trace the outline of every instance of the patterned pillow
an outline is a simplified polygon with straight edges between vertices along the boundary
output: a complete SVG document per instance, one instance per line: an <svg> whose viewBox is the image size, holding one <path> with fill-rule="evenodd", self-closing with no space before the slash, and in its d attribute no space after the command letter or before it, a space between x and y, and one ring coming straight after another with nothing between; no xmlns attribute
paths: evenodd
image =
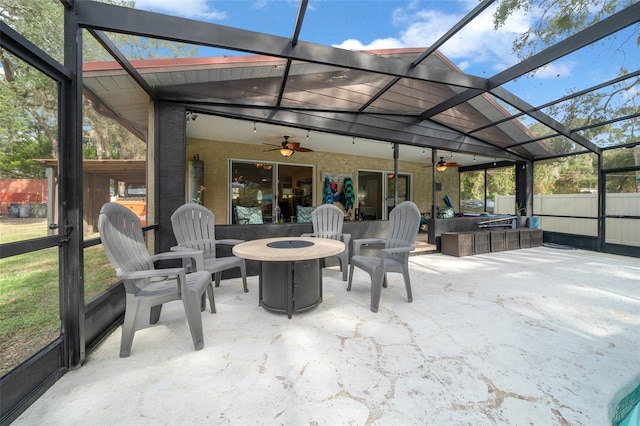
<svg viewBox="0 0 640 426"><path fill-rule="evenodd" d="M312 222L312 214L316 207L314 206L307 207L298 205L296 207L296 222L301 223L308 223Z"/></svg>
<svg viewBox="0 0 640 426"><path fill-rule="evenodd" d="M437 207L438 212L437 215L438 218L451 218L455 217L455 211L453 208L447 207Z"/></svg>
<svg viewBox="0 0 640 426"><path fill-rule="evenodd" d="M261 207L253 207L235 206L236 212L237 222L240 224L263 224L262 211Z"/></svg>

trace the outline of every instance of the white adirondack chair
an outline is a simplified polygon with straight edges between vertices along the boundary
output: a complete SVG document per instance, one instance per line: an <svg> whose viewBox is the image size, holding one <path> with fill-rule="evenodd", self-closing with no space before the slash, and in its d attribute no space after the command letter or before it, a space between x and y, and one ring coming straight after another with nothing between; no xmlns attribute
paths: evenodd
<svg viewBox="0 0 640 426"><path fill-rule="evenodd" d="M126 294L125 316L122 331L120 357L126 357L130 355L134 335L137 330L158 322L163 304L171 301L182 300L195 349L200 350L204 345L201 312L201 303L206 290L208 294L211 312L215 314L215 304L210 273L197 268L198 272L186 273L184 268L155 269L154 262L161 260L189 258L196 266L201 267L203 262L202 252L195 250L150 255L146 247L139 218L129 209L117 203L107 203L101 208L98 227L105 252L118 276L123 282Z"/></svg>
<svg viewBox="0 0 640 426"><path fill-rule="evenodd" d="M331 204L323 204L314 209L312 213L311 218L313 229L313 233L308 233L301 235L304 237L312 237L332 239L342 241L345 245L345 250L338 255L341 270L343 274L343 281L347 281L347 273L349 262L349 246L351 235L347 233L342 232L343 228L344 214L339 208Z"/></svg>
<svg viewBox="0 0 640 426"><path fill-rule="evenodd" d="M215 276L215 286L219 288L222 272L229 269L240 268L243 284L244 292L248 292L247 284L245 259L234 256L216 257L216 245L219 244L232 246L245 241L234 239L215 240L215 216L213 212L201 205L194 203L187 203L178 208L171 216L171 222L178 246L173 250L194 249L203 251L204 261L204 269Z"/></svg>
<svg viewBox="0 0 640 426"><path fill-rule="evenodd" d="M420 213L416 205L410 201L405 201L396 206L389 214L389 225L387 239L374 238L358 239L353 240L353 255L350 261L350 269L347 292L351 290L354 268L358 267L368 273L371 278L371 312L377 312L379 305L382 287L387 287L386 273L391 272L402 273L409 303L412 301L412 296L408 263L409 253L414 249L413 245L417 236L420 222ZM366 256L360 255L361 245L384 243L384 248L380 250L378 256Z"/></svg>

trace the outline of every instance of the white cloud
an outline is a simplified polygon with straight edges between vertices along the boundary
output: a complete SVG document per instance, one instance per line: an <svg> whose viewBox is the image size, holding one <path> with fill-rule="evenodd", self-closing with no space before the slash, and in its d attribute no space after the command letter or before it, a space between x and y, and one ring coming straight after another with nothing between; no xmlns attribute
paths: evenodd
<svg viewBox="0 0 640 426"><path fill-rule="evenodd" d="M207 20L222 20L226 18L226 12L215 10L210 7L205 0L183 0L179 1L173 0L136 0L136 8L146 10L188 18Z"/></svg>
<svg viewBox="0 0 640 426"><path fill-rule="evenodd" d="M440 50L461 69L481 69L497 73L519 62L512 50L512 42L519 35L528 29L537 15L536 10L530 10L528 14L517 12L498 30L494 30L492 18L495 7L490 7L477 17L469 24L445 43ZM393 24L403 28L396 37L389 37L382 39L376 39L368 43L363 43L357 40L350 39L337 46L352 49L373 49L381 47L428 47L436 41L463 17L463 14L448 13L433 9L418 9L413 2L405 8L396 8L393 12L391 18ZM471 10L477 3L460 0L459 4L464 5L464 10Z"/></svg>
<svg viewBox="0 0 640 426"><path fill-rule="evenodd" d="M624 102L633 101L639 97L640 95L640 89L638 86L634 86L625 90L621 93L621 97Z"/></svg>
<svg viewBox="0 0 640 426"><path fill-rule="evenodd" d="M535 76L537 78L549 79L552 78L567 78L571 76L573 68L575 67L575 63L571 61L562 62L552 63L545 66L536 71Z"/></svg>
<svg viewBox="0 0 640 426"><path fill-rule="evenodd" d="M467 61L463 61L457 64L458 68L464 72L470 65L471 64Z"/></svg>
<svg viewBox="0 0 640 426"><path fill-rule="evenodd" d="M385 39L377 39L370 43L366 45L357 40L353 39L348 39L344 41L338 45L332 45L335 47L350 50L371 50L384 49L404 47L400 40L393 38L387 38Z"/></svg>

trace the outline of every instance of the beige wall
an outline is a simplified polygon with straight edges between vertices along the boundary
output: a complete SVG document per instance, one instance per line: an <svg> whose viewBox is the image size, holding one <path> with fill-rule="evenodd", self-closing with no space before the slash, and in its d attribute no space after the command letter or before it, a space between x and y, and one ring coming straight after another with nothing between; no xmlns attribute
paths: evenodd
<svg viewBox="0 0 640 426"><path fill-rule="evenodd" d="M298 153L287 159L281 156L278 151L263 152L269 147L260 145L238 144L198 139L187 140L186 155L187 162L197 154L204 163L204 186L206 187L205 206L214 212L217 224L229 223L228 212L228 159L249 160L286 164L315 165L314 188L314 204L321 204L323 185L321 178L322 172L343 173L351 173L354 177L354 188L357 192L357 176L359 170L375 170L393 172L393 158L386 160L355 155L351 156L337 155L322 152ZM412 199L417 205L421 212L431 212L432 169L425 166L425 162L415 162L399 161L399 172L412 174ZM456 169L449 169L444 172L437 172L437 182L442 182L442 191L437 193L437 205L444 206L443 198L446 193L457 206L458 196L458 174ZM356 146L353 153L357 154L360 147Z"/></svg>

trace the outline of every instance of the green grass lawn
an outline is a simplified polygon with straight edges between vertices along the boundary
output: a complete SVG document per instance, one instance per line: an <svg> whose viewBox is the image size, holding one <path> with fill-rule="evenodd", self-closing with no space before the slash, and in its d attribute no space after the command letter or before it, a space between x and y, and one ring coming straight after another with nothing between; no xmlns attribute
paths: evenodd
<svg viewBox="0 0 640 426"><path fill-rule="evenodd" d="M58 262L58 248L54 247L0 260L0 376L4 374L57 337L60 331ZM85 300L89 300L99 294L117 281L114 272L100 245L85 249ZM47 236L46 219L8 219L3 216L0 220L0 243L4 243Z"/></svg>

